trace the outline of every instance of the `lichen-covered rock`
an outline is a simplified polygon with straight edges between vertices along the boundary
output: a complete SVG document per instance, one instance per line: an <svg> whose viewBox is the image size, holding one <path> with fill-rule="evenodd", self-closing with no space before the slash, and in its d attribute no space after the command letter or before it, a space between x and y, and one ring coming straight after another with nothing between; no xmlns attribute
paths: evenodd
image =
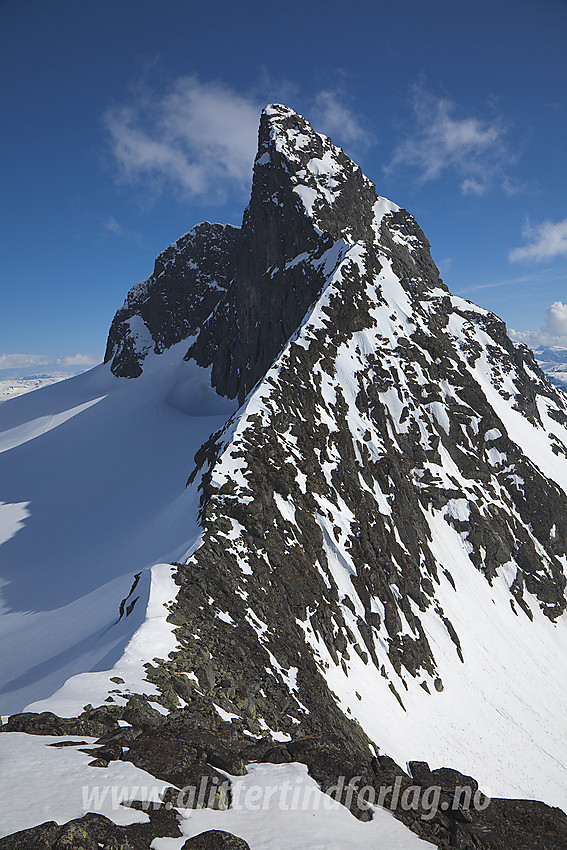
<svg viewBox="0 0 567 850"><path fill-rule="evenodd" d="M154 839L164 837L177 838L182 835L178 825L178 816L174 811L165 807L151 806L146 809L150 822L119 826L102 814L88 813L63 825L59 825L52 821L5 837L0 839L0 850L149 850Z"/></svg>
<svg viewBox="0 0 567 850"><path fill-rule="evenodd" d="M200 747L193 746L191 741L165 733L143 733L134 740L125 758L140 768L159 778L181 788L189 786L199 788L203 777L207 783L213 780L220 785L225 781L225 777L213 768L207 761L208 753Z"/></svg>
<svg viewBox="0 0 567 850"><path fill-rule="evenodd" d="M24 732L29 734L54 736L63 735L74 735L99 736L104 734L117 725L114 719L110 717L98 719L84 715L78 718L61 718L50 712L35 713L27 712L10 716L5 724L0 728L0 732Z"/></svg>
<svg viewBox="0 0 567 850"><path fill-rule="evenodd" d="M4 837L0 839L0 850L51 850L62 831L61 827L54 821L49 821L32 828L20 831Z"/></svg>

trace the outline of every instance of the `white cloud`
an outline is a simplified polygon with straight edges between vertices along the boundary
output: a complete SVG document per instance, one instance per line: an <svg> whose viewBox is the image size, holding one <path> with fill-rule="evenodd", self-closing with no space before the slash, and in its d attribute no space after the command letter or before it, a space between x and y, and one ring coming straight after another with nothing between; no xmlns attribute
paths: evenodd
<svg viewBox="0 0 567 850"><path fill-rule="evenodd" d="M402 166L416 169L422 182L437 179L447 173L452 173L459 179L461 191L465 194L483 195L496 181L507 191L512 191L510 181L503 173L503 163L511 160L504 123L500 117L490 121L475 117L457 117L457 106L452 101L430 95L421 87L415 87L413 94L413 108L414 128L400 143L389 165L384 168L387 172Z"/></svg>
<svg viewBox="0 0 567 850"><path fill-rule="evenodd" d="M257 147L258 126L261 109L271 100L282 101L281 94L287 85L266 81L265 99L260 99L260 91L252 95L243 95L221 82L202 82L195 76L177 78L165 92L137 95L129 105L116 105L107 111L104 118L120 179L132 183L139 183L156 195L167 189L201 200L222 201L231 190L248 192L252 172L252 166ZM322 90L310 98L300 98L317 130L332 136L340 144L367 147L372 141L362 119L347 105L342 88ZM126 230L111 215L104 224L105 229L115 235L133 239L133 234Z"/></svg>
<svg viewBox="0 0 567 850"><path fill-rule="evenodd" d="M556 336L567 337L567 304L560 301L556 301L546 309L546 323L545 327L548 333Z"/></svg>
<svg viewBox="0 0 567 850"><path fill-rule="evenodd" d="M116 235L122 235L123 228L113 216L109 216L105 221L103 225L105 230Z"/></svg>
<svg viewBox="0 0 567 850"><path fill-rule="evenodd" d="M17 354L0 354L0 370L31 366L44 365L53 362L53 359L43 355Z"/></svg>
<svg viewBox="0 0 567 850"><path fill-rule="evenodd" d="M463 180L461 184L461 190L464 195L471 194L480 196L485 193L486 189L486 183L482 183L477 180L473 178L468 178Z"/></svg>
<svg viewBox="0 0 567 850"><path fill-rule="evenodd" d="M100 356L94 354L90 354L76 353L78 354L66 356L55 361L65 367L72 366L83 366L87 367L94 366L100 363L102 359Z"/></svg>
<svg viewBox="0 0 567 850"><path fill-rule="evenodd" d="M141 234L126 228L118 222L114 216L108 216L106 220L103 223L104 230L113 235L126 240L135 242L139 244L143 242Z"/></svg>
<svg viewBox="0 0 567 850"><path fill-rule="evenodd" d="M338 139L340 143L358 145L366 147L372 143L371 136L365 127L361 118L357 116L353 110L345 104L343 93L339 90L325 90L317 93L311 113L316 127L321 129L325 134Z"/></svg>
<svg viewBox="0 0 567 850"><path fill-rule="evenodd" d="M182 193L192 196L207 196L216 201L231 187L244 188L250 179L253 160L256 151L258 122L261 104L254 99L240 94L220 82L200 82L195 76L178 78L165 94L140 97L131 105L111 108L104 117L121 177L129 182L150 181L154 190L160 191L169 184Z"/></svg>
<svg viewBox="0 0 567 850"><path fill-rule="evenodd" d="M533 348L540 346L567 345L567 304L560 301L556 301L546 308L545 323L539 330L531 332L517 332L510 329L510 334L513 339L518 342L522 342Z"/></svg>
<svg viewBox="0 0 567 850"><path fill-rule="evenodd" d="M516 262L528 260L545 261L561 256L567 256L567 218L559 222L545 221L538 225L527 223L523 229L523 234L526 239L530 240L528 244L523 247L513 249L509 254L509 261Z"/></svg>

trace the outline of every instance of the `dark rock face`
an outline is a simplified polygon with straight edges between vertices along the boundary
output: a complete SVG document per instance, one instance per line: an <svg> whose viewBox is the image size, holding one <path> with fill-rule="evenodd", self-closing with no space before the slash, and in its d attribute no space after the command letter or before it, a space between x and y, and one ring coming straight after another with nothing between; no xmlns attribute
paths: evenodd
<svg viewBox="0 0 567 850"><path fill-rule="evenodd" d="M191 729L187 724L173 721L164 723L158 730L143 732L132 741L125 759L160 779L170 782L181 789L187 789L183 804L187 808L200 807L225 808L229 805L230 784L219 770L235 775L245 774L246 770L242 758L212 733L202 730Z"/></svg>
<svg viewBox="0 0 567 850"><path fill-rule="evenodd" d="M431 259L427 241L411 216L400 209L383 217L377 240L368 238L360 255L339 238L333 267L338 283L328 286L326 302L301 340L292 339L262 385L264 413L240 416L240 435L229 443L219 433L198 453L192 477L202 473L201 521L204 531L202 545L175 577L180 589L172 615L181 648L170 660L147 672L172 708L180 694L192 706L207 696L259 732L258 715L270 726L290 733L319 734L331 728L347 739L363 738L339 709L326 681L323 662L315 657L308 633L324 646L334 665L348 671L354 653L384 678L403 709L407 677L421 678L428 694L444 690L420 616L434 613L452 642L456 659L465 664L460 637L436 596L442 577L455 586L448 564L441 570L433 551L429 515L435 511L466 543L470 560L491 585L503 564L512 563L515 574L509 597L528 618L532 616L524 597L531 593L551 620L565 610L565 578L560 559L567 550L567 499L563 490L541 473L511 439L473 374L484 357L499 396L534 424L541 423L535 395L548 402L558 421L567 422L565 402L545 380L528 351L514 347L498 317L448 294ZM399 282L414 327L407 333L387 301L388 265ZM351 592L339 591L331 561L337 551L349 563ZM347 388L338 377L339 356L347 350L353 379ZM390 340L376 331L378 310L393 324ZM200 688L188 688L175 670L195 670ZM372 334L364 352L351 341L364 333ZM296 686L291 689L282 671L297 670ZM305 267L318 273L318 260L310 254ZM320 203L328 228L332 227L331 213ZM268 624L263 641L258 640L258 624ZM231 625L218 618L217 611L229 612ZM447 476L445 456L458 472ZM396 675L386 671L384 648ZM341 524L343 515L350 516L348 534ZM504 381L518 389L513 401ZM442 393L443 382L451 386L451 394ZM280 224L285 235L287 217Z"/></svg>
<svg viewBox="0 0 567 850"><path fill-rule="evenodd" d="M226 293L234 273L233 258L239 230L231 225L211 224L207 222L198 225L167 248L156 260L153 274L146 280L135 285L129 292L124 305L115 315L109 333L104 362L110 362L112 372L119 377L136 377L141 374L145 357L152 350L159 354L169 347L194 335L204 324Z"/></svg>
<svg viewBox="0 0 567 850"><path fill-rule="evenodd" d="M236 836L221 830L209 830L186 841L181 850L250 850L248 843L242 839Z"/></svg>
<svg viewBox="0 0 567 850"><path fill-rule="evenodd" d="M271 728L306 736L333 733L365 752L369 742L338 706L326 680L325 663L348 671L355 655L382 677L403 710L409 675L433 696L445 689L421 617L434 615L448 635L459 663L466 663L459 634L438 599L437 587L445 579L456 589L450 563L440 565L432 547L431 515L464 540L471 563L492 584L508 564L511 603L518 616L532 617L526 598L529 593L552 621L565 610L563 557L567 551L567 496L553 480L544 476L514 441L482 386L487 381L500 401L538 428L543 428L542 401L555 422L567 424L566 402L545 379L529 350L513 345L498 317L448 293L430 254L428 241L411 215L381 198L359 169L300 117L283 107L270 107L262 116L251 200L234 243L229 288L185 355L212 367L212 382L220 393L241 398L261 379L262 414L239 413L239 437L217 433L197 454L191 480L201 475L203 544L178 572L179 593L171 615L181 647L168 661L148 667L148 677L160 688L164 704L173 710L181 696L194 717L212 700L241 719L242 726L260 733L259 718ZM336 552L348 563L350 590L338 589L332 562ZM324 647L331 663L314 654L313 641ZM186 670L196 673L198 688L181 673ZM565 456L565 447L556 439L553 451ZM216 616L221 611L229 614L231 624ZM288 758L277 748L272 758ZM348 531L340 518L349 515Z"/></svg>
<svg viewBox="0 0 567 850"><path fill-rule="evenodd" d="M132 744L126 758L140 768L147 771L158 778L172 783L177 786L199 785L202 776L212 779L214 776L221 784L224 778L205 763L198 749L182 739L163 734L150 734L146 733L139 736Z"/></svg>
<svg viewBox="0 0 567 850"><path fill-rule="evenodd" d="M29 734L54 736L65 735L74 735L99 736L108 732L110 728L115 727L116 723L112 716L104 712L86 714L79 718L61 718L50 712L43 712L39 714L29 712L10 716L5 724L0 727L0 732L24 732Z"/></svg>
<svg viewBox="0 0 567 850"><path fill-rule="evenodd" d="M160 837L181 837L177 814L165 807L150 807L147 811L150 818L149 823L138 823L123 827L116 824L103 815L90 813L61 826L51 821L0 839L0 850L102 850L149 850L154 839Z"/></svg>
<svg viewBox="0 0 567 850"><path fill-rule="evenodd" d="M117 312L110 330L105 357L115 375L134 378L140 375L148 350L159 352L200 331L188 352L201 366L212 366L212 383L221 395L242 399L267 369L296 329L325 282L324 261L319 270L307 266L307 258L320 259L339 237L353 241L369 235L376 196L374 186L342 151L333 148L329 139L314 133L308 122L288 109L275 106L262 113L251 201L244 215L242 229L206 224L197 226L158 257L153 275L131 289L124 306ZM325 158L335 161L332 180L306 168L314 160L324 162ZM316 195L314 219L307 217L302 197L311 198ZM320 192L322 180L326 194L333 198L330 204ZM293 145L293 138L301 139L301 146Z"/></svg>
<svg viewBox="0 0 567 850"><path fill-rule="evenodd" d="M340 238L356 240L367 236L373 217L372 209L376 198L374 187L342 152L332 148L330 140L315 133L305 120L284 107L269 107L261 116L258 154L255 162L252 196L244 216L236 258L235 284L209 326L207 335L201 335L189 352L201 365L209 365L210 335L217 343L213 358L212 383L221 394L242 399L263 375L300 323L324 284L324 269L315 262ZM324 162L326 158L334 163L333 178L321 177L307 166L312 161ZM305 216L305 205L314 196L314 218ZM321 190L322 182L333 203L326 202Z"/></svg>

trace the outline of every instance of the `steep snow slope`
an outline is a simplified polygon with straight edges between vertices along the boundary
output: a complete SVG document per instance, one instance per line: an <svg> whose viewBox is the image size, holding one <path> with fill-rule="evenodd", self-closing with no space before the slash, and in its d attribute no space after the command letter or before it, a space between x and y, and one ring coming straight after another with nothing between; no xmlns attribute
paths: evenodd
<svg viewBox="0 0 567 850"><path fill-rule="evenodd" d="M142 379L134 383L113 377L105 366L3 404L0 408L1 525L4 542L0 550L2 583L0 629L3 645L13 647L0 660L0 701L3 713L21 710L28 702L48 696L73 673L111 667L144 617L149 587L149 568L160 561L180 559L200 533L196 520L197 499L193 488L185 489L186 471L197 448L223 423L235 406L210 389L208 372L184 361L177 347L160 356L154 356ZM139 597L130 614L119 619L120 602L128 596L136 573L142 573L127 605Z"/></svg>
<svg viewBox="0 0 567 850"><path fill-rule="evenodd" d="M232 532L214 530L241 572L238 591L245 600L240 610L223 598L222 605L234 622L247 618L269 651L268 670L285 685L302 718L301 703L316 707L300 685L305 665L296 661L293 676L278 614L264 601L277 563L269 545L253 541L246 535L249 525L236 506L259 499L257 445L268 444L274 508L260 538L279 530L289 559L305 536L297 517L308 509L322 532L316 565L323 581L298 622L324 677L344 712L358 721L373 741L400 763L418 757L437 767L448 764L473 775L492 793L546 800L560 806L566 802L564 719L567 715L567 686L561 671L567 648L566 616L552 622L530 592L517 595L525 609L516 608L509 589L520 570L512 552L491 568L481 541L475 552L471 514L496 513L497 500L538 551L537 570L543 580L549 556L521 518L508 488L510 480L521 491L525 482L516 473L534 463L566 489L567 459L551 452L550 433L567 445L565 428L549 417L547 403L541 402L542 424L532 423L503 399L495 385L494 367L484 358L467 367L487 401L482 419L446 384L438 389L424 369L418 382L427 403L417 407L415 387L408 387L409 357L399 349L408 321L421 325L423 320L388 268L375 279L376 291L369 300L375 323L336 346L329 338L328 310L344 283L343 273L359 267L364 280L364 253L356 246L348 250L304 326L242 409L210 474L211 487L224 494L209 512L234 517ZM433 491L413 511L391 458L414 422L419 429L421 446L436 445L411 471L415 486ZM463 429L460 444L483 461L482 492L470 469L463 473L446 433L453 429L457 404L485 448L479 451ZM376 551L360 551L359 535L368 528L378 539L388 540L389 582L385 587L363 583ZM315 346L316 338L329 340L302 380L315 386L318 406L311 411L308 385L300 398L290 390L304 352ZM463 317L456 310L474 310L456 298L450 324L457 328L451 342L453 352L468 348L474 331L462 332ZM359 402L377 367L381 370L383 413ZM417 554L412 552L408 515L424 530L417 556L422 566L413 589L406 578ZM529 458L507 463L506 453L490 448L506 434L518 443ZM327 602L335 622L330 635L316 616ZM345 462L353 458L359 491L349 493ZM288 605L300 575L288 576ZM505 387L514 389L515 370L508 370ZM485 349L485 331L475 330ZM346 430L350 445L339 442ZM402 355L406 374L398 369ZM308 458L316 452L317 466ZM394 467L396 483L388 476Z"/></svg>

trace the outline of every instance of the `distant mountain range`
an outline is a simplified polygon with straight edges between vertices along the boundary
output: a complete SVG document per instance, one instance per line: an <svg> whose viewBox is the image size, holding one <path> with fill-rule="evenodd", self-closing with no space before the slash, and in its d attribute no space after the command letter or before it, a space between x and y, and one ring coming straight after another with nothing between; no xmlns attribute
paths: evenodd
<svg viewBox="0 0 567 850"><path fill-rule="evenodd" d="M92 365L64 365L60 362L49 363L47 358L38 357L32 358L40 362L34 365L27 364L4 366L0 367L0 402L4 401L60 381L81 373L92 367L95 362L94 358L89 358Z"/></svg>
<svg viewBox="0 0 567 850"><path fill-rule="evenodd" d="M0 402L4 401L65 379L71 376L68 372L54 371L55 372L45 373L18 378L2 378L0 373Z"/></svg>
<svg viewBox="0 0 567 850"><path fill-rule="evenodd" d="M549 347L540 346L534 349L534 354L539 365L553 383L563 389L567 391L567 346L562 346L557 345Z"/></svg>

